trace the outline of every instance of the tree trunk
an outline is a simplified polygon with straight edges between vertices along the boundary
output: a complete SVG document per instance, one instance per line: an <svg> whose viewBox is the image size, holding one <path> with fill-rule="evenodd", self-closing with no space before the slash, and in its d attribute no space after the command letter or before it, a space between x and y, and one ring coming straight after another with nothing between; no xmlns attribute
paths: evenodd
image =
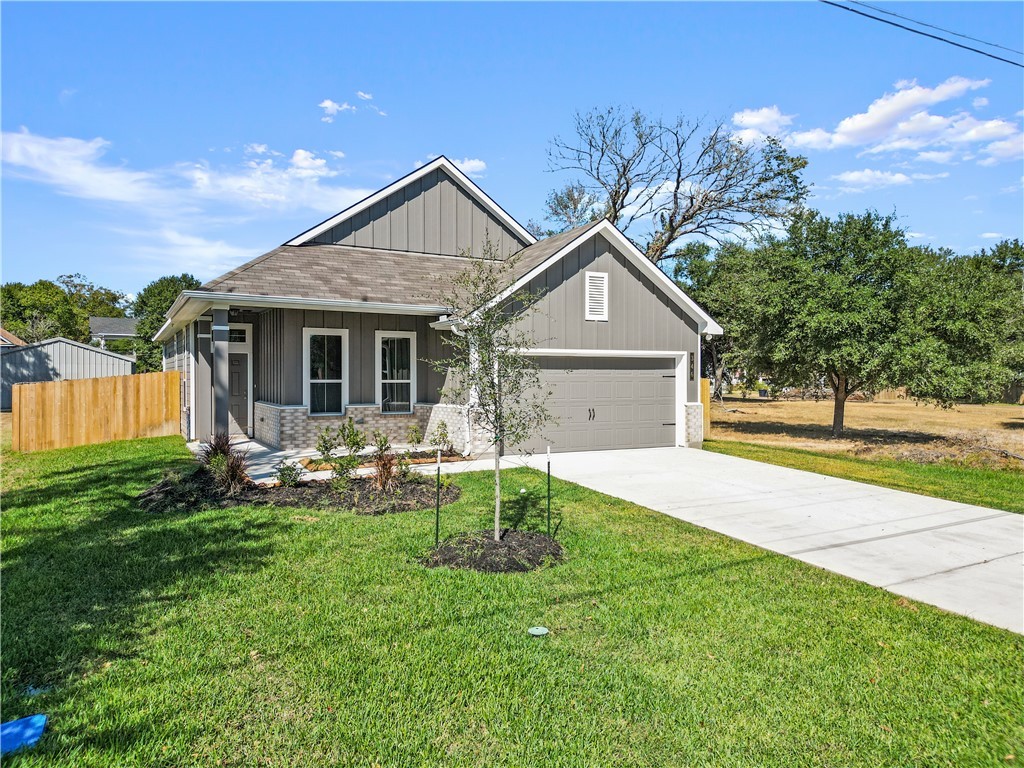
<svg viewBox="0 0 1024 768"><path fill-rule="evenodd" d="M844 426L845 405L848 394L847 387L847 379L845 376L837 375L835 376L830 376L834 392L834 405L833 422L831 434L832 438L839 438L843 436Z"/></svg>
<svg viewBox="0 0 1024 768"><path fill-rule="evenodd" d="M500 525L501 492L500 475L500 455L499 444L495 440L494 447L495 504L494 531L494 541L499 543L501 530Z"/></svg>

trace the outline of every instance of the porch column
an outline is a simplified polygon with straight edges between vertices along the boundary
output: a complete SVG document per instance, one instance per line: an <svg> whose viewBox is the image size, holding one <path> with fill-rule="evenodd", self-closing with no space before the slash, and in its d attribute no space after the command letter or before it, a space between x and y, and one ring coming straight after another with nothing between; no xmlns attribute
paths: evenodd
<svg viewBox="0 0 1024 768"><path fill-rule="evenodd" d="M213 413L213 430L215 434L220 433L229 434L229 320L227 308L214 308L212 326L213 368L212 374L214 394Z"/></svg>

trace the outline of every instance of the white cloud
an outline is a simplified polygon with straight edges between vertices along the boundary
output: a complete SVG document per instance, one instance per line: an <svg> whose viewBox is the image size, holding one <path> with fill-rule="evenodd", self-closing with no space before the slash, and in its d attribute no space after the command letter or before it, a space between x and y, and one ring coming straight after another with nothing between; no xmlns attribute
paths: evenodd
<svg viewBox="0 0 1024 768"><path fill-rule="evenodd" d="M386 117L388 113L373 104L365 105L377 114L382 117Z"/></svg>
<svg viewBox="0 0 1024 768"><path fill-rule="evenodd" d="M736 113L733 118L739 138L749 141L763 138L769 129L791 146L800 149L832 150L842 148L860 149L862 155L914 151L918 161L948 164L980 158L979 164L988 165L1020 160L1024 138L1019 124L1006 119L980 120L968 112L961 110L946 114L934 114L928 110L937 105L964 97L968 93L988 86L991 81L958 77L951 77L933 88L920 85L915 80L901 80L894 85L895 90L875 100L863 111L840 120L832 131L820 127L800 130L791 130L792 117L774 106ZM975 108L988 105L986 97L976 97L973 101Z"/></svg>
<svg viewBox="0 0 1024 768"><path fill-rule="evenodd" d="M346 155L343 151L337 150L328 151L328 154L338 159L342 159L346 157Z"/></svg>
<svg viewBox="0 0 1024 768"><path fill-rule="evenodd" d="M1003 233L993 232L985 232L980 235L980 238L985 239L999 239L1004 237Z"/></svg>
<svg viewBox="0 0 1024 768"><path fill-rule="evenodd" d="M922 162L931 162L941 164L948 164L954 161L954 151L945 151L931 150L918 153L915 159Z"/></svg>
<svg viewBox="0 0 1024 768"><path fill-rule="evenodd" d="M458 159L452 159L453 164L468 176L475 178L479 178L486 172L487 168L486 162L480 159L472 158L464 158L460 160Z"/></svg>
<svg viewBox="0 0 1024 768"><path fill-rule="evenodd" d="M186 271L202 279L213 278L260 254L258 249L234 246L221 239L211 239L183 232L171 227L162 227L155 230L115 230L131 243L130 249L133 257L175 272Z"/></svg>
<svg viewBox="0 0 1024 768"><path fill-rule="evenodd" d="M330 99L326 99L318 104L318 107L324 110L324 115L321 119L322 122L333 123L335 115L348 111L356 111L356 107L349 104L347 101L340 104Z"/></svg>
<svg viewBox="0 0 1024 768"><path fill-rule="evenodd" d="M989 100L985 97L977 97L972 100L972 106L976 109L984 108L989 104Z"/></svg>
<svg viewBox="0 0 1024 768"><path fill-rule="evenodd" d="M153 173L132 170L122 166L102 164L101 161L111 143L99 137L89 140L67 137L52 138L35 135L23 127L20 132L3 132L2 159L8 174L44 183L69 196L122 203L157 203L165 200L166 195Z"/></svg>
<svg viewBox="0 0 1024 768"><path fill-rule="evenodd" d="M757 143L763 141L769 136L779 136L785 133L784 129L792 123L794 116L783 114L777 105L755 109L748 109L737 112L732 116L732 122L738 129L732 135L745 143Z"/></svg>
<svg viewBox="0 0 1024 768"><path fill-rule="evenodd" d="M245 154L251 154L260 155L267 154L269 150L267 144L250 143L245 145L244 150Z"/></svg>
<svg viewBox="0 0 1024 768"><path fill-rule="evenodd" d="M913 239L926 239L929 237L924 233L911 231L907 231L906 234L908 238Z"/></svg>
<svg viewBox="0 0 1024 768"><path fill-rule="evenodd" d="M891 186L903 185L912 183L911 177L905 174L868 169L856 171L847 171L830 177L844 185L839 188L846 192L859 192Z"/></svg>
<svg viewBox="0 0 1024 768"><path fill-rule="evenodd" d="M915 180L920 180L927 181L948 178L950 174L947 172L943 172L932 174L916 173L911 174L911 178Z"/></svg>
<svg viewBox="0 0 1024 768"><path fill-rule="evenodd" d="M373 100L373 94L361 91L356 92L357 97L361 100Z"/></svg>

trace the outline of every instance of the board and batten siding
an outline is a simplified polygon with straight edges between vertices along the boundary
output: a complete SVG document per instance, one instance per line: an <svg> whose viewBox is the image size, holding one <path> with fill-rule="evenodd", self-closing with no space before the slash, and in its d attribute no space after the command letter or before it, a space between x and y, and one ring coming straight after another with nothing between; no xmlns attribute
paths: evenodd
<svg viewBox="0 0 1024 768"><path fill-rule="evenodd" d="M349 347L345 352L349 359L349 399L351 404L371 404L375 402L375 331L416 331L417 383L416 401L420 403L436 403L445 378L424 360L444 358L447 354L441 333L429 327L432 317L369 313L281 309L273 309L259 314L257 322L254 374L256 400L283 405L298 405L303 403L303 328L343 328L348 330Z"/></svg>
<svg viewBox="0 0 1024 768"><path fill-rule="evenodd" d="M447 255L460 255L467 251L476 257L481 257L487 240L496 246L501 258L516 252L528 244L475 200L444 171L438 169L408 184L372 206L319 235L311 242Z"/></svg>
<svg viewBox="0 0 1024 768"><path fill-rule="evenodd" d="M17 383L66 380L128 375L134 373L135 363L131 359L106 351L62 338L55 338L31 345L5 349L2 354L2 364L0 368L0 410L9 411L12 405L12 386Z"/></svg>
<svg viewBox="0 0 1024 768"><path fill-rule="evenodd" d="M536 310L528 319L526 329L533 337L535 347L553 349L615 350L688 352L694 360L700 343L697 323L603 236L596 235L573 250L528 284L527 290L543 293ZM587 270L608 273L608 321L585 321L585 274ZM693 379L687 381L687 401L696 402L699 397L698 373L695 365Z"/></svg>

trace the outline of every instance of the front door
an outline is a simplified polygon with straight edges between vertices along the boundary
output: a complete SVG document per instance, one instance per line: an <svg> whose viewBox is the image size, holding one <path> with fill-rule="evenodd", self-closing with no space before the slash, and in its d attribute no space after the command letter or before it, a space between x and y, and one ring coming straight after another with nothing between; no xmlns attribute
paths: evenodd
<svg viewBox="0 0 1024 768"><path fill-rule="evenodd" d="M241 353L231 352L229 356L229 433L234 434L249 434L249 388L248 365L248 353Z"/></svg>

